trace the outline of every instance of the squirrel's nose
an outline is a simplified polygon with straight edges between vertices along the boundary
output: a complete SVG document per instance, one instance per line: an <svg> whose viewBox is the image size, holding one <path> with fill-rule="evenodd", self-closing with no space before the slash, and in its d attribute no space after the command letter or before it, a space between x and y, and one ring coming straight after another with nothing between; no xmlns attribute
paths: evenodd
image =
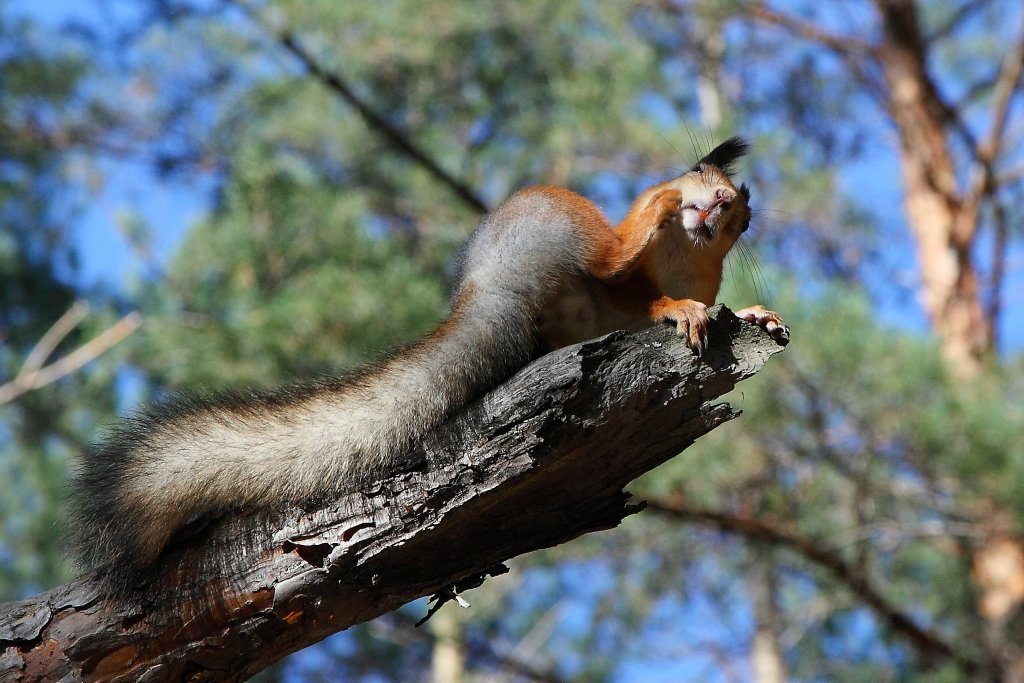
<svg viewBox="0 0 1024 683"><path fill-rule="evenodd" d="M735 193L726 188L717 188L715 195L715 204L720 206L724 209L727 209L735 198Z"/></svg>

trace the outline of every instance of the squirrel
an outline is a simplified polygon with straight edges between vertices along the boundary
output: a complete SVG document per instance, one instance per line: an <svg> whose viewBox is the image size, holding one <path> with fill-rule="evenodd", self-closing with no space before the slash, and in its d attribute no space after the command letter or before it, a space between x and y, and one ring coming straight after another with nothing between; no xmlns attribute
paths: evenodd
<svg viewBox="0 0 1024 683"><path fill-rule="evenodd" d="M588 199L566 189L544 185L519 191L483 220L467 242L449 316L422 340L350 376L239 396L173 399L124 418L82 462L72 486L71 526L75 553L83 566L115 565L130 577L151 568L174 535L195 520L240 507L268 511L336 496L401 471L402 460L420 437L544 352L622 329L637 330L655 323L668 322L697 354L707 347L707 306L714 304L720 286L724 258L750 223L749 188L731 182L732 167L749 146L737 136L714 148L687 173L644 191L615 228ZM736 313L780 337L786 328L777 314L758 305Z"/></svg>

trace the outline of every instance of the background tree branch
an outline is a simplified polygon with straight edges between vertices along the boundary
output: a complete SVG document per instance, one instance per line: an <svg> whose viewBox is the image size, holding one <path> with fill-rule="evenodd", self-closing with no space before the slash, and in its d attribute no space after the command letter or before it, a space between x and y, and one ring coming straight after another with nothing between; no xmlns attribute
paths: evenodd
<svg viewBox="0 0 1024 683"><path fill-rule="evenodd" d="M485 214L489 207L478 194L465 182L456 178L447 171L405 132L391 123L355 92L352 86L335 70L328 69L313 55L289 29L282 17L270 18L247 0L225 0L228 4L238 7L268 35L299 60L309 74L355 109L367 126L382 136L389 146L418 164L443 185L447 186L457 198L478 214Z"/></svg>
<svg viewBox="0 0 1024 683"><path fill-rule="evenodd" d="M539 359L424 439L414 459L430 466L401 474L314 511L288 510L273 522L273 542L251 541L260 525L239 514L214 521L189 540L173 546L163 558L164 575L148 583L132 599L107 599L99 575L88 575L31 599L0 606L0 678L21 676L27 679L182 680L203 677L241 681L287 654L359 622L367 621L426 594L444 601L504 570L503 562L522 553L563 543L584 533L611 528L644 506L630 502L623 486L688 447L699 436L740 414L727 404L711 402L760 369L782 347L757 328L720 307L712 310L711 348L699 359L667 328L659 327L635 334L618 333L561 350ZM249 546L228 576L203 576L203 561L212 552Z"/></svg>
<svg viewBox="0 0 1024 683"><path fill-rule="evenodd" d="M905 638L920 654L923 660L935 663L945 660L952 660L966 673L977 673L979 663L958 645L947 641L937 632L917 623L906 611L889 599L863 568L846 560L838 551L788 526L766 519L693 505L679 497L661 499L648 499L647 507L661 515L691 523L706 524L726 533L733 534L754 542L789 549L812 564L825 570L856 595L859 602L869 606L888 627Z"/></svg>
<svg viewBox="0 0 1024 683"><path fill-rule="evenodd" d="M129 313L90 340L66 355L44 366L57 347L88 314L88 305L82 302L76 302L53 325L41 338L26 358L20 370L14 378L0 386L0 406L10 402L27 392L43 387L71 374L98 357L137 330L143 320L138 312Z"/></svg>

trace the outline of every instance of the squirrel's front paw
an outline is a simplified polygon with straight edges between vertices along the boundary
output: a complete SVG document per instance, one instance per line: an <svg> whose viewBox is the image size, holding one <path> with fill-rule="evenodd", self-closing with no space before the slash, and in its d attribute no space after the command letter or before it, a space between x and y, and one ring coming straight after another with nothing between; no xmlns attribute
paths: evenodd
<svg viewBox="0 0 1024 683"><path fill-rule="evenodd" d="M666 189L657 193L651 200L647 208L655 213L655 221L659 229L669 226L682 220L682 195L680 191L676 189Z"/></svg>
<svg viewBox="0 0 1024 683"><path fill-rule="evenodd" d="M690 300L677 300L672 302L663 308L659 316L661 320L669 321L675 324L677 334L685 340L688 346L699 355L705 351L708 345L708 321L707 306L701 302Z"/></svg>
<svg viewBox="0 0 1024 683"><path fill-rule="evenodd" d="M784 323L781 318L776 312L766 309L761 305L755 305L736 312L735 316L753 323L761 327L774 339L778 340L784 337L788 338L789 334L789 328Z"/></svg>

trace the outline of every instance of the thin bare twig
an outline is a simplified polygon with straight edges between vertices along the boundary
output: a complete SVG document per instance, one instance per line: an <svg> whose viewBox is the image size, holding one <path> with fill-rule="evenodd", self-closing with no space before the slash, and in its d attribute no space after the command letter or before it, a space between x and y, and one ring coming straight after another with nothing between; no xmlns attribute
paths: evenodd
<svg viewBox="0 0 1024 683"><path fill-rule="evenodd" d="M20 371L14 379L0 386L0 406L8 403L28 392L45 386L76 371L89 362L93 360L130 335L141 325L141 315L136 312L130 313L89 341L70 353L47 365L42 365L58 345L84 318L88 310L87 304L76 302L43 336L29 354Z"/></svg>
<svg viewBox="0 0 1024 683"><path fill-rule="evenodd" d="M1006 54L994 87L990 112L990 128L987 136L979 143L975 154L979 167L974 174L973 181L967 201L977 205L983 195L993 189L994 167L1004 136L1011 101L1024 72L1024 25L1013 44L1013 48Z"/></svg>
<svg viewBox="0 0 1024 683"><path fill-rule="evenodd" d="M77 300L47 331L39 340L26 358L15 380L16 381L42 367L45 362L61 342L89 313L89 306L87 302Z"/></svg>
<svg viewBox="0 0 1024 683"><path fill-rule="evenodd" d="M389 122L358 95L351 86L337 71L329 70L303 46L296 36L285 26L283 21L273 21L247 0L224 0L229 4L236 6L262 29L302 63L307 72L353 107L368 126L382 135L392 147L413 160L449 189L465 204L478 213L486 213L489 209L485 202L469 186L446 171L403 131Z"/></svg>
<svg viewBox="0 0 1024 683"><path fill-rule="evenodd" d="M1012 42L1013 47L1004 59L994 90L990 117L991 121L991 129L981 148L980 154L985 162L992 164L999 152L1006 126L1010 104L1014 93L1019 85L1024 68L1024 19L1022 19L1022 27L1016 40Z"/></svg>

